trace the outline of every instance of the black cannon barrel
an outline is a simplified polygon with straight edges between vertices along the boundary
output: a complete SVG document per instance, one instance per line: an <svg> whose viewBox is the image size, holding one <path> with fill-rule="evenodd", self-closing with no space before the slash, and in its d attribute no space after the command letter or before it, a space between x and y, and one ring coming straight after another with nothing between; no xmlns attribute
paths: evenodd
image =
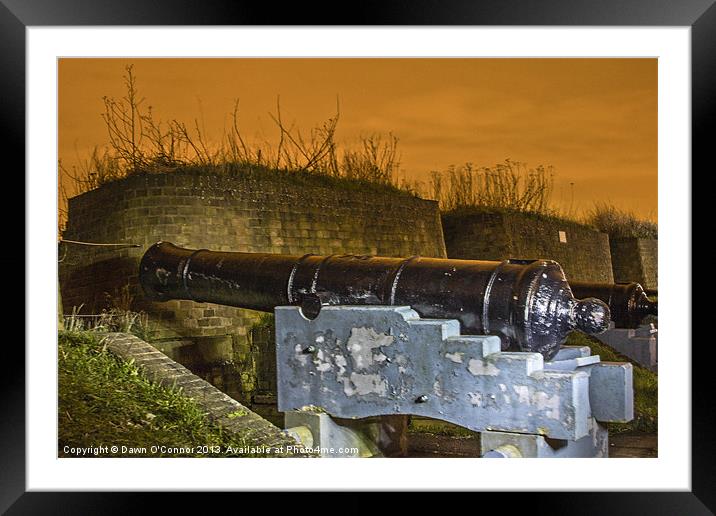
<svg viewBox="0 0 716 516"><path fill-rule="evenodd" d="M593 297L601 300L608 304L612 320L617 328L637 328L644 318L648 315L658 315L658 309L657 302L649 300L645 291L640 284L635 282L627 283L587 283L570 281L569 283L576 297Z"/></svg>
<svg viewBox="0 0 716 516"><path fill-rule="evenodd" d="M167 242L159 242L148 249L140 263L140 281L147 296L155 300L187 299L271 312L276 306L299 305L307 318L315 318L323 305L409 305L423 317L459 319L463 334L489 334L501 336L503 349L540 352L547 358L552 358L571 330L578 329L588 333L598 333L608 328L609 314L606 304L596 299L578 300L574 298L559 263L546 260L510 260L499 262L412 257L407 259L357 255L301 256L183 249Z"/></svg>

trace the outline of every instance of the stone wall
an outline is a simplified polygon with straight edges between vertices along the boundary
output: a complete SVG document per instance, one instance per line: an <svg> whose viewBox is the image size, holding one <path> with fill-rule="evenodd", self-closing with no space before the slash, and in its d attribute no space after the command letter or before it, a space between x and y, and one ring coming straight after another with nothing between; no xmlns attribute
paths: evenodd
<svg viewBox="0 0 716 516"><path fill-rule="evenodd" d="M448 257L462 259L501 260L510 258L523 259L545 258L560 262L569 280L604 282L614 282L608 236L591 228L572 222L511 212L495 211L473 211L462 213L444 214L442 220Z"/></svg>
<svg viewBox="0 0 716 516"><path fill-rule="evenodd" d="M645 289L658 289L658 239L624 238L610 238L610 245L614 279L618 282L639 282Z"/></svg>
<svg viewBox="0 0 716 516"><path fill-rule="evenodd" d="M105 342L110 352L135 365L146 379L168 388L181 389L182 395L193 400L206 415L209 420L221 427L223 431L246 441L246 448L254 447L266 450L267 456L286 457L302 457L315 456L311 451L298 449L296 441L268 421L238 402L218 385L211 385L146 342L133 335L124 333L107 333ZM190 443L194 445L202 445L205 443Z"/></svg>
<svg viewBox="0 0 716 516"><path fill-rule="evenodd" d="M349 253L395 256L446 256L437 203L386 189L368 189L348 184L321 184L321 179L299 182L287 174L268 172L233 175L212 175L181 172L136 175L108 184L68 200L68 224L62 239L104 243L139 244L137 248L93 247L63 244L59 274L64 310L69 314L75 306L83 305L80 313L91 314L113 308L147 311L154 330L152 343L176 360L191 365L206 379L222 376L214 366L235 371L241 379L231 388L244 392L237 397L244 400L256 387L256 377L247 333L260 316L257 312L192 301L149 302L144 296L138 283L138 263L147 247L160 240L169 241L183 247L230 251L263 252L302 255L308 253L322 254Z"/></svg>
<svg viewBox="0 0 716 516"><path fill-rule="evenodd" d="M253 398L253 409L263 417L275 424L281 425L283 421L283 414L277 410L277 372L275 338L275 330L273 324L269 325L253 327L249 333L252 354L254 361L254 369L256 376L256 386Z"/></svg>

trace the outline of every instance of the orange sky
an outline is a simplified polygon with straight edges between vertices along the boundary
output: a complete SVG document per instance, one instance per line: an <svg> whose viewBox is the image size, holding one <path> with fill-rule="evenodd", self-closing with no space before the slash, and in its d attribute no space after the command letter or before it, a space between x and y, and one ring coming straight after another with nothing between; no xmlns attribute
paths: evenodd
<svg viewBox="0 0 716 516"><path fill-rule="evenodd" d="M125 94L122 81L125 65L133 63L138 89L160 119L177 119L192 124L195 118L202 118L210 140L220 138L229 119L235 97L241 100L241 131L250 138L276 141L277 131L267 112L275 110L276 96L280 94L283 119L306 132L335 113L336 97L340 98L341 116L337 132L338 143L354 144L360 135L392 132L398 137L402 171L411 179L427 180L429 172L470 161L477 165L492 165L507 158L533 165L554 165L556 174L553 200L561 209L590 209L595 201L608 201L656 221L657 209L657 59L170 59L139 59L60 59L59 64L59 158L70 167L108 139L102 118L102 96L119 97Z"/></svg>

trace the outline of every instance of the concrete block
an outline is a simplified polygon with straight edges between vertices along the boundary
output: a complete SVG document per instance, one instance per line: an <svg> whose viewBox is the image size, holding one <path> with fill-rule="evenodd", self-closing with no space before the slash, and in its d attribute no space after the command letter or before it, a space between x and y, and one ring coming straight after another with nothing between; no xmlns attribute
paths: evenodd
<svg viewBox="0 0 716 516"><path fill-rule="evenodd" d="M535 435L488 431L480 433L482 457L488 458L608 458L608 433L606 429L593 420L588 435L575 441L570 441L546 438L539 435Z"/></svg>
<svg viewBox="0 0 716 516"><path fill-rule="evenodd" d="M641 326L637 329L618 329L614 328L596 336L601 341L619 353L630 358L642 366L655 372L658 370L658 333L653 324Z"/></svg>
<svg viewBox="0 0 716 516"><path fill-rule="evenodd" d="M554 438L576 440L589 434L591 411L590 375L586 365L591 357L577 357L571 369L559 369L553 364L544 364L542 355L533 353L499 352L499 338L460 336L457 321L420 319L417 313L407 307L368 306L363 307L325 306L315 320L307 321L296 307L277 307L275 311L279 410L290 411L313 405L321 407L336 418L359 418L400 414L410 414L444 420L478 432L486 430L540 434ZM624 400L615 407L606 406L595 397L594 402L600 417L607 421L616 413L620 421L625 416L616 409L628 403L629 397L617 389L631 389L630 366L595 380L595 384L607 386ZM585 350L578 348L572 354L586 354Z"/></svg>

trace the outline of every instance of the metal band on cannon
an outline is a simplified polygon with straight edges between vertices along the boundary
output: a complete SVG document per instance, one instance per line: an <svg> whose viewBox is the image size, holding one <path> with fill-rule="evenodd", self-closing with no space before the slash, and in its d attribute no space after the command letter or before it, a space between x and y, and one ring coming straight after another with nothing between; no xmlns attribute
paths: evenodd
<svg viewBox="0 0 716 516"><path fill-rule="evenodd" d="M307 318L315 318L324 305L370 305L409 306L424 318L457 319L464 335L499 335L504 350L539 352L548 360L554 356L570 331L576 329L592 334L607 330L610 311L605 303L597 299L575 299L559 264L549 260L509 260L500 262L412 257L407 259L356 255L296 256L259 253L220 252L184 249L167 242L159 242L148 249L140 263L140 281L147 296L156 300L184 299L208 302L262 311L273 311L276 306L299 305Z"/></svg>

